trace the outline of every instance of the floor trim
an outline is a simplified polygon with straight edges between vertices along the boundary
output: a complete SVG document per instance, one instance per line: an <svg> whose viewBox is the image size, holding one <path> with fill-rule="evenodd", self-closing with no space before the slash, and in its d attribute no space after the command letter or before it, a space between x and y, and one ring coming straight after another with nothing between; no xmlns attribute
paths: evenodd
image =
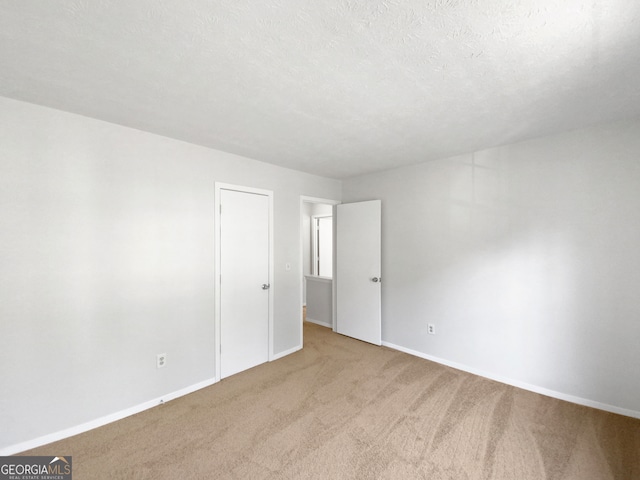
<svg viewBox="0 0 640 480"><path fill-rule="evenodd" d="M324 327L331 328L333 327L331 323L317 320L307 317L306 320L308 322L316 324Z"/></svg>
<svg viewBox="0 0 640 480"><path fill-rule="evenodd" d="M23 442L0 449L0 456L7 456L16 454L76 435L108 424L149 409L174 399L191 393L216 383L214 379L210 379L167 394L129 408L99 418L79 425Z"/></svg>
<svg viewBox="0 0 640 480"><path fill-rule="evenodd" d="M269 361L274 361L289 355L298 351L302 349L302 346L297 346L292 348L274 355L272 359Z"/></svg>
<svg viewBox="0 0 640 480"><path fill-rule="evenodd" d="M492 374L455 362L450 361L407 348L388 342L383 341L382 345L392 349L396 350L466 372L536 393L577 404L617 414L640 419L640 411L633 410L602 403L548 389L531 384Z"/></svg>

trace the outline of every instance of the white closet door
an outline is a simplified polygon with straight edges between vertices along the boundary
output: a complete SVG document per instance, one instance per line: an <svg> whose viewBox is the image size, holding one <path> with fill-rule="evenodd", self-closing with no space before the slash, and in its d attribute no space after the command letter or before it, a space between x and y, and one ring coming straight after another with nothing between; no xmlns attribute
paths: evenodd
<svg viewBox="0 0 640 480"><path fill-rule="evenodd" d="M221 379L268 361L269 357L269 251L269 212L270 204L269 197L265 195L223 189L220 193L221 212L220 217L220 354Z"/></svg>

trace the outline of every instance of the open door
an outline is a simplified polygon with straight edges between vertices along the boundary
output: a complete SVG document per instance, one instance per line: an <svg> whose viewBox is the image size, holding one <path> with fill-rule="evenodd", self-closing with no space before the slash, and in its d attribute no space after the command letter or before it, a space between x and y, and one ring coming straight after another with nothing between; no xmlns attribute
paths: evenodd
<svg viewBox="0 0 640 480"><path fill-rule="evenodd" d="M336 306L336 331L341 334L381 346L381 200L370 201L338 205L336 212Z"/></svg>

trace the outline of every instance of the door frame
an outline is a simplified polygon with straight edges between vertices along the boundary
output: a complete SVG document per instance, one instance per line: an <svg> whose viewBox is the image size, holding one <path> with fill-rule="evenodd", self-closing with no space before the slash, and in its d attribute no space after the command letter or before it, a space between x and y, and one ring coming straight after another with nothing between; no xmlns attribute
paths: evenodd
<svg viewBox="0 0 640 480"><path fill-rule="evenodd" d="M304 298L303 293L304 271L304 246L303 221L304 203L332 205L333 231L333 271L334 273L332 283L332 330L335 331L336 327L336 304L335 300L336 296L336 280L335 276L336 266L336 258L335 254L336 240L336 225L335 206L341 204L341 201L317 197L300 195L299 227L300 249L299 285L300 339L300 347L303 348L303 316Z"/></svg>
<svg viewBox="0 0 640 480"><path fill-rule="evenodd" d="M214 297L215 301L214 330L215 370L215 382L221 381L221 284L220 280L221 238L221 190L230 190L243 193L264 195L268 197L269 211L268 215L269 229L269 277L268 281L270 285L268 292L269 303L268 316L268 361L272 361L274 356L273 347L274 277L274 262L273 195L273 191L219 182L215 182L214 215Z"/></svg>

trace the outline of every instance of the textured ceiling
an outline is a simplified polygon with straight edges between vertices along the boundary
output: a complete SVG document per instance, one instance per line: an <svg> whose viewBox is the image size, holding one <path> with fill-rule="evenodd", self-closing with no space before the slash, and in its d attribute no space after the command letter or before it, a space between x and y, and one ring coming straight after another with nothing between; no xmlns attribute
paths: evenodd
<svg viewBox="0 0 640 480"><path fill-rule="evenodd" d="M419 162L603 122L640 116L640 2L636 0L583 1L579 0L277 0L252 1L240 0L0 0L0 95L78 113L304 171L339 178Z"/></svg>

